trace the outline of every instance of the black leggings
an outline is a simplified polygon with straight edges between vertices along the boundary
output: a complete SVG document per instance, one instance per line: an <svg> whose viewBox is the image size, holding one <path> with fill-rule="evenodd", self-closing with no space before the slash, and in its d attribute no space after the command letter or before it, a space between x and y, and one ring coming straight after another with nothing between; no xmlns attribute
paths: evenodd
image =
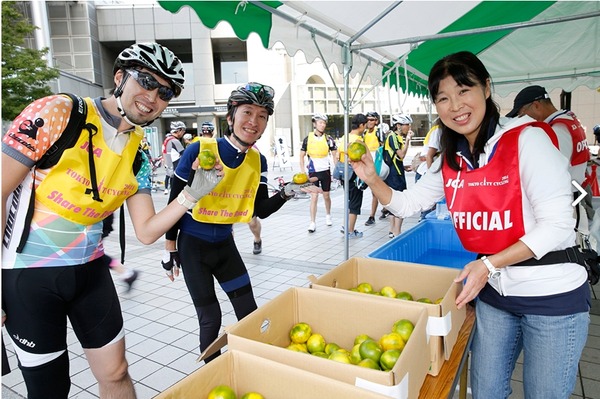
<svg viewBox="0 0 600 399"><path fill-rule="evenodd" d="M230 299L238 321L257 308L253 294L249 275L237 248L232 235L223 241L215 243L208 242L182 232L178 239L178 247L184 278L198 315L200 328L200 350L202 351L217 338L221 323L221 312L215 289L213 275Z"/></svg>

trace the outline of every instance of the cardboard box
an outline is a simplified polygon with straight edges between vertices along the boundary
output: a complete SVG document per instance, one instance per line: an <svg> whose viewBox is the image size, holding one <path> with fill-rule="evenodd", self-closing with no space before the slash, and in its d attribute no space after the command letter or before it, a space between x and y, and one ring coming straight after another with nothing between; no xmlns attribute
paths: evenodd
<svg viewBox="0 0 600 399"><path fill-rule="evenodd" d="M313 289L333 291L355 296L365 296L369 295L348 290L363 282L369 282L377 292L384 286L391 286L397 291L406 291L412 294L415 299L427 297L434 301L439 298L443 298L440 304L433 304L418 303L427 310L429 317L427 331L429 338L431 357L431 366L428 374L436 376L445 360L449 358L461 327L466 316L465 308L460 310L456 308L455 299L462 288L461 284L453 283L454 278L460 273L456 269L403 262L358 257L347 260L319 278L309 277ZM408 302L397 299L375 296L375 298L396 303L401 302Z"/></svg>
<svg viewBox="0 0 600 399"><path fill-rule="evenodd" d="M302 399L325 398L350 398L383 399L388 397L338 381L255 356L244 352L230 350L175 384L159 395L154 399L179 399L206 398L212 389L220 385L227 385L234 389L239 399L244 394L250 392L257 392L269 399Z"/></svg>
<svg viewBox="0 0 600 399"><path fill-rule="evenodd" d="M409 302L401 303L384 301L366 295L353 297L333 292L303 288L290 288L229 328L226 333L202 354L201 359L224 345L223 338L226 337L229 350L241 351L353 385L366 388L399 399L417 398L429 367L429 353L426 334L427 314L424 308ZM394 322L400 319L410 319L416 327L392 371L380 371L342 363L286 349L290 342L289 331L296 323L303 322L308 323L314 332L322 334L327 342L333 342L350 351L357 335L366 334L376 339L391 331ZM336 395L312 397L341 397Z"/></svg>

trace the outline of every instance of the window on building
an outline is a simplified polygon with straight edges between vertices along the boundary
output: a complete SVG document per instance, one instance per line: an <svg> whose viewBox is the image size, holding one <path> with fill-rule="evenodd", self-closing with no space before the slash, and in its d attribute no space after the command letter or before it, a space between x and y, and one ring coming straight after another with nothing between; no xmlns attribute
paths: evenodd
<svg viewBox="0 0 600 399"><path fill-rule="evenodd" d="M246 82L248 81L248 70L246 42L240 40L236 38L212 38L213 61L215 74L215 84L232 84Z"/></svg>

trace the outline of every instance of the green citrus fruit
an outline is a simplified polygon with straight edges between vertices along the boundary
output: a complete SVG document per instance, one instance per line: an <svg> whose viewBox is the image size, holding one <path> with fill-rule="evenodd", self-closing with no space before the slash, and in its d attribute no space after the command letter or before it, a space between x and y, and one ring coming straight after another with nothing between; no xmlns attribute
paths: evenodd
<svg viewBox="0 0 600 399"><path fill-rule="evenodd" d="M379 363L369 358L365 358L367 359L362 359L357 365L361 367L369 368L377 370L381 370Z"/></svg>
<svg viewBox="0 0 600 399"><path fill-rule="evenodd" d="M354 341L354 345L359 344L363 342L368 339L374 340L368 335L366 334L361 334L357 336L356 336Z"/></svg>
<svg viewBox="0 0 600 399"><path fill-rule="evenodd" d="M430 300L432 299L426 298L420 298L416 300L418 301L417 302L432 304L434 303Z"/></svg>
<svg viewBox="0 0 600 399"><path fill-rule="evenodd" d="M235 399L238 397L233 389L226 385L221 385L214 388L210 391L208 396L207 399Z"/></svg>
<svg viewBox="0 0 600 399"><path fill-rule="evenodd" d="M439 304L443 301L443 297L441 297L437 299L434 301L434 304Z"/></svg>
<svg viewBox="0 0 600 399"><path fill-rule="evenodd" d="M314 356L320 357L323 358L327 358L330 356L327 353L323 352L313 352L315 353L310 353Z"/></svg>
<svg viewBox="0 0 600 399"><path fill-rule="evenodd" d="M385 351L393 349L402 350L405 345L405 341L399 333L393 332L384 335L380 338L379 343L384 352Z"/></svg>
<svg viewBox="0 0 600 399"><path fill-rule="evenodd" d="M367 151L366 147L364 143L359 141L355 141L348 146L348 148L347 152L350 160L353 161L357 161L361 160L362 155L364 155Z"/></svg>
<svg viewBox="0 0 600 399"><path fill-rule="evenodd" d="M364 283L360 283L357 287L358 291L362 293L373 293L373 288L370 283L362 282Z"/></svg>
<svg viewBox="0 0 600 399"><path fill-rule="evenodd" d="M402 351L394 349L392 350L384 351L380 358L380 364L382 369L386 371L393 369L393 368L397 361Z"/></svg>
<svg viewBox="0 0 600 399"><path fill-rule="evenodd" d="M378 343L373 340L366 340L360 344L359 351L362 359L368 358L374 360L375 362L379 362L380 357L383 351L381 347Z"/></svg>
<svg viewBox="0 0 600 399"><path fill-rule="evenodd" d="M351 364L350 356L348 353L341 351L338 350L330 354L328 358L331 360L338 362L343 363Z"/></svg>
<svg viewBox="0 0 600 399"><path fill-rule="evenodd" d="M241 399L264 399L264 396L259 393L255 392L248 392L241 397Z"/></svg>
<svg viewBox="0 0 600 399"><path fill-rule="evenodd" d="M390 286L386 286L382 288L381 288L380 292L382 296L393 298L395 298L397 294L396 290L392 287Z"/></svg>
<svg viewBox="0 0 600 399"><path fill-rule="evenodd" d="M290 338L293 343L305 343L309 338L312 334L312 330L310 326L306 323L301 322L293 326L289 334Z"/></svg>
<svg viewBox="0 0 600 399"><path fill-rule="evenodd" d="M303 184L307 182L308 181L308 177L306 173L295 173L292 179L294 184Z"/></svg>
<svg viewBox="0 0 600 399"><path fill-rule="evenodd" d="M306 344L294 343L292 343L286 347L286 349L298 352L307 353L308 353L307 346L306 348Z"/></svg>
<svg viewBox="0 0 600 399"><path fill-rule="evenodd" d="M360 344L355 344L352 349L350 353L350 359L353 364L357 364L363 359L361 358L359 350Z"/></svg>
<svg viewBox="0 0 600 399"><path fill-rule="evenodd" d="M326 343L324 337L320 334L312 334L309 338L306 343L308 351L311 353L319 352L323 352L325 349Z"/></svg>
<svg viewBox="0 0 600 399"><path fill-rule="evenodd" d="M216 157L214 153L210 150L206 149L200 151L198 157L199 161L199 165L202 169L206 170L210 170L214 168L216 161Z"/></svg>
<svg viewBox="0 0 600 399"><path fill-rule="evenodd" d="M340 346L335 343L327 343L325 347L325 352L329 355L336 351L340 350Z"/></svg>
<svg viewBox="0 0 600 399"><path fill-rule="evenodd" d="M397 299L401 299L406 300L413 301L413 296L409 293L405 291L401 291L403 292L398 292L396 296Z"/></svg>
<svg viewBox="0 0 600 399"><path fill-rule="evenodd" d="M392 331L400 335L405 342L409 342L408 341L414 329L414 324L410 320L402 319L395 322L392 328Z"/></svg>

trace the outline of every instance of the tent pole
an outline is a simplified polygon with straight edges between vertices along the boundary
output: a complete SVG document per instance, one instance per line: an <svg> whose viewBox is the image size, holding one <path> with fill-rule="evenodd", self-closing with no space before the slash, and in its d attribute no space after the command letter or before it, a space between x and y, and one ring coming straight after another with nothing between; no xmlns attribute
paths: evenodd
<svg viewBox="0 0 600 399"><path fill-rule="evenodd" d="M343 137L344 147L345 151L347 152L348 146L348 138L350 130L349 113L350 115L350 106L349 83L350 73L352 69L352 54L349 49L349 45L344 45L342 50L342 63L344 66L343 76L344 80L344 98L343 102L344 114L344 127L345 133ZM349 233L348 229L349 221L349 171L348 158L347 153L344 156L344 260L349 259Z"/></svg>

